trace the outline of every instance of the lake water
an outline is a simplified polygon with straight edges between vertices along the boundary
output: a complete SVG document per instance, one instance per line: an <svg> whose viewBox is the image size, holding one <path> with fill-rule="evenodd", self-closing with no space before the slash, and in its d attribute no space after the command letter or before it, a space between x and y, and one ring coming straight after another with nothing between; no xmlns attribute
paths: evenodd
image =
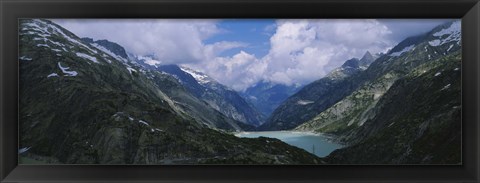
<svg viewBox="0 0 480 183"><path fill-rule="evenodd" d="M329 141L327 137L323 135L306 132L284 131L265 131L263 132L242 132L234 134L238 137L255 138L260 137L260 136L278 139L286 143L303 149L320 157L324 157L331 153L331 152L335 150L343 147L342 145Z"/></svg>

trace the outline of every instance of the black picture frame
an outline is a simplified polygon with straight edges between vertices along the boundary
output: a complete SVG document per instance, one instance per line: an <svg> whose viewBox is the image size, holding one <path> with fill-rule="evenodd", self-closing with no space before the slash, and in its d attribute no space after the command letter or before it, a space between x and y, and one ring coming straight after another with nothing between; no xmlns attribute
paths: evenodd
<svg viewBox="0 0 480 183"><path fill-rule="evenodd" d="M480 66L480 4L478 0L301 0L172 0L121 0L114 1L102 0L0 0L0 54L1 58L0 67L0 177L0 182L322 182L480 182L480 128L479 124ZM157 166L135 165L116 166L99 165L17 165L18 151L17 143L18 97L18 18L462 18L462 28L463 69L462 78L462 109L463 133L462 165L411 165L407 166L363 165L279 166L241 166L225 165Z"/></svg>

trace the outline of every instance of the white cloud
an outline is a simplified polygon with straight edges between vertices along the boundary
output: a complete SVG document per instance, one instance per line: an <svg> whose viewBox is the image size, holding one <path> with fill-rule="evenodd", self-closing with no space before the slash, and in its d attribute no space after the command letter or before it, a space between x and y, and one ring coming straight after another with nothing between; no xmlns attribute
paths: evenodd
<svg viewBox="0 0 480 183"><path fill-rule="evenodd" d="M392 34L388 37L391 39L397 42L399 42L406 38L406 37L423 33L430 31L430 30L439 25L450 21L453 21L455 19L380 19L379 22L387 26L392 32Z"/></svg>
<svg viewBox="0 0 480 183"><path fill-rule="evenodd" d="M234 48L244 47L248 46L248 44L240 42L235 42L223 41L219 41L221 42L216 42L211 44L205 45L203 49L204 50L204 54L207 59L211 59L215 57L224 51Z"/></svg>
<svg viewBox="0 0 480 183"><path fill-rule="evenodd" d="M270 39L271 48L268 55L261 59L267 63L268 67L263 75L263 79L287 85L297 83L305 84L311 82L324 76L333 69L341 65L345 61L354 57L360 57L367 51L374 52L384 52L394 44L386 38L391 32L387 27L375 20L278 20L275 33Z"/></svg>
<svg viewBox="0 0 480 183"><path fill-rule="evenodd" d="M205 48L209 48L202 42L211 36L223 31L217 27L217 20L176 20L158 19L140 20L92 19L79 19L73 20L57 19L53 21L65 27L81 37L90 37L96 39L106 39L117 43L123 46L130 52L141 55L153 55L164 64L177 64L195 62L205 60Z"/></svg>
<svg viewBox="0 0 480 183"><path fill-rule="evenodd" d="M186 66L203 72L214 78L221 83L226 85L233 89L238 91L243 90L251 86L257 82L261 79L263 74L266 67L265 63L264 63L253 55L247 53L241 50L240 52L230 57L220 57L218 56L208 61L201 62L188 64L183 64Z"/></svg>
<svg viewBox="0 0 480 183"><path fill-rule="evenodd" d="M387 27L375 20L278 20L275 26L268 26L275 29L270 40L271 47L267 55L261 58L257 58L253 55L243 51L231 57L219 57L217 53L209 54L208 60L202 62L186 64L188 66L205 72L215 78L220 82L237 90L243 90L261 80L265 80L288 85L298 83L305 84L321 78L340 65L345 61L354 57L360 57L367 51L374 52L384 52L394 44L386 38L391 32ZM231 48L245 46L237 43L224 43L220 42L207 46L209 50L221 45L224 49L221 51Z"/></svg>

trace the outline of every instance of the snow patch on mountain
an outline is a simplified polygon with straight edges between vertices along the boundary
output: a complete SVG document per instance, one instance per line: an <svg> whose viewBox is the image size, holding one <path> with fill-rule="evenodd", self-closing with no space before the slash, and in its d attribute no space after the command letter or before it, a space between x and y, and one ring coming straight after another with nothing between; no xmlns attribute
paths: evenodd
<svg viewBox="0 0 480 183"><path fill-rule="evenodd" d="M40 34L33 34L35 35L43 37L48 37L52 35L52 32L48 31L51 30L59 35L60 35L66 39L70 42L78 45L84 48L93 53L97 53L97 51L92 49L86 45L64 33L61 29L54 25L48 23L44 21L38 19L34 19L32 23L26 23L25 25L29 26L31 30L32 30L42 33Z"/></svg>
<svg viewBox="0 0 480 183"><path fill-rule="evenodd" d="M443 87L440 91L446 90L446 89L450 88L451 84L447 84L447 85Z"/></svg>
<svg viewBox="0 0 480 183"><path fill-rule="evenodd" d="M452 46L451 44L447 50L448 53L451 49L452 49L454 45L452 43Z"/></svg>
<svg viewBox="0 0 480 183"><path fill-rule="evenodd" d="M77 52L76 54L77 56L91 61L95 63L99 63L97 60L97 58L83 53Z"/></svg>
<svg viewBox="0 0 480 183"><path fill-rule="evenodd" d="M408 52L414 49L415 45L412 45L408 46L404 48L400 51L394 52L389 55L395 57L398 56L399 56L406 52Z"/></svg>
<svg viewBox="0 0 480 183"><path fill-rule="evenodd" d="M149 65L155 66L160 64L161 62L157 60L152 60L154 59L150 60L145 60L145 63Z"/></svg>
<svg viewBox="0 0 480 183"><path fill-rule="evenodd" d="M150 126L148 123L142 120L139 120L138 122L148 126Z"/></svg>
<svg viewBox="0 0 480 183"><path fill-rule="evenodd" d="M439 46L449 42L456 41L458 45L459 44L461 39L461 22L459 21L454 21L450 26L450 27L443 29L433 34L433 36L438 37L440 38L428 42L432 46ZM445 35L449 35L446 37L445 36ZM442 39L442 37L445 37L445 38Z"/></svg>
<svg viewBox="0 0 480 183"><path fill-rule="evenodd" d="M18 150L19 155L20 154L27 152L30 148L31 150L31 147L24 147Z"/></svg>
<svg viewBox="0 0 480 183"><path fill-rule="evenodd" d="M449 28L443 29L433 34L433 36L439 37L445 35L449 35L456 34L461 32L461 23L460 21L456 21L454 22L453 22Z"/></svg>
<svg viewBox="0 0 480 183"><path fill-rule="evenodd" d="M92 43L94 44L89 44L96 48L100 50L114 58L120 61L127 62L128 62L127 59L124 58L112 52L106 48L96 43ZM110 61L109 63L111 63Z"/></svg>
<svg viewBox="0 0 480 183"><path fill-rule="evenodd" d="M20 60L32 61L31 60L33 59L26 56L22 56L21 58L20 56Z"/></svg>
<svg viewBox="0 0 480 183"><path fill-rule="evenodd" d="M314 103L314 101L306 100L301 100L297 101L297 104L300 105L306 105Z"/></svg>
<svg viewBox="0 0 480 183"><path fill-rule="evenodd" d="M132 73L133 72L138 72L136 70L130 67L127 67L127 71L128 70L131 75Z"/></svg>
<svg viewBox="0 0 480 183"><path fill-rule="evenodd" d="M151 57L147 56L136 56L137 59L142 61L146 64L157 67L157 65L161 64L161 61L156 60Z"/></svg>
<svg viewBox="0 0 480 183"><path fill-rule="evenodd" d="M437 46L441 45L441 41L437 39L433 40L428 42L430 46Z"/></svg>
<svg viewBox="0 0 480 183"><path fill-rule="evenodd" d="M205 84L211 82L211 80L208 76L204 74L193 70L189 68L184 67L180 67L181 70L191 75L195 80L201 84Z"/></svg>
<svg viewBox="0 0 480 183"><path fill-rule="evenodd" d="M45 47L50 48L50 46L46 44L38 44L35 46L40 47Z"/></svg>
<svg viewBox="0 0 480 183"><path fill-rule="evenodd" d="M79 74L75 71L67 71L71 68L67 67L62 67L60 62L58 62L58 66L62 71L62 72L67 75L64 76L76 76Z"/></svg>
<svg viewBox="0 0 480 183"><path fill-rule="evenodd" d="M56 73L52 73L48 75L47 78L53 77L57 77L60 76Z"/></svg>
<svg viewBox="0 0 480 183"><path fill-rule="evenodd" d="M69 41L78 45L83 46L81 47L85 48L91 52L96 54L97 52L97 51L92 49L88 46L84 44L73 38L72 38L64 33L61 29L53 25L48 24L48 26L52 28L53 30L61 35Z"/></svg>

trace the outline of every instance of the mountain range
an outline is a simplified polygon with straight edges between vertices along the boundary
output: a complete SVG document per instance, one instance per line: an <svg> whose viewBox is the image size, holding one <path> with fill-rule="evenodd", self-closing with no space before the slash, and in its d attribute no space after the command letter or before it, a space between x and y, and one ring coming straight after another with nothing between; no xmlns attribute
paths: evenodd
<svg viewBox="0 0 480 183"><path fill-rule="evenodd" d="M180 65L166 65L155 59L155 55L134 55L120 45L110 41L79 37L49 20L37 19L21 19L20 24L19 66L20 70L20 144L19 151L22 163L108 164L338 164L457 164L461 162L461 44L460 21L454 21L441 25L426 33L406 38L384 54L373 54L366 52L363 57L350 59L324 77L305 85L285 85L261 81L241 92L234 91L202 72ZM264 131L291 130L327 134L336 142L344 144L344 148L338 149L325 158L320 158L304 150L275 139L262 137L253 139L235 137L232 133L255 130Z"/></svg>

